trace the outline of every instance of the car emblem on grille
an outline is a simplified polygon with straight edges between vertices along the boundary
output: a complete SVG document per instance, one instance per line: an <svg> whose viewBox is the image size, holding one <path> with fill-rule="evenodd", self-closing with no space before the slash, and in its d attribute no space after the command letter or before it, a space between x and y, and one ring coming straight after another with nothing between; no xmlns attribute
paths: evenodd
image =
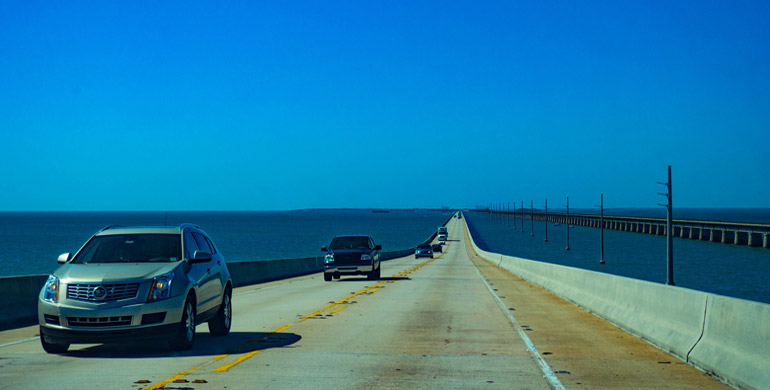
<svg viewBox="0 0 770 390"><path fill-rule="evenodd" d="M102 286L98 286L94 288L93 292L94 298L99 300L104 298L107 292L105 288Z"/></svg>

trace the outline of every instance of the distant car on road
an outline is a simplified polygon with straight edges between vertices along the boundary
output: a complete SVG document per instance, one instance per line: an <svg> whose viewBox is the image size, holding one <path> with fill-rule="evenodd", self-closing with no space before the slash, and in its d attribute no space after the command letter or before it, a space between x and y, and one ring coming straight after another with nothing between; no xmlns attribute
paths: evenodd
<svg viewBox="0 0 770 390"><path fill-rule="evenodd" d="M438 252L439 253L443 253L443 248L441 244L435 244L431 246L434 253Z"/></svg>
<svg viewBox="0 0 770 390"><path fill-rule="evenodd" d="M438 235L438 240L440 244L445 244L447 240L447 235L442 233Z"/></svg>
<svg viewBox="0 0 770 390"><path fill-rule="evenodd" d="M347 236L338 236L334 237L328 247L322 247L321 250L327 253L324 259L324 281L330 281L333 279L338 279L343 275L366 275L368 279L379 279L381 274L380 253L381 249L381 245L376 245L372 237L364 235L349 235Z"/></svg>
<svg viewBox="0 0 770 390"><path fill-rule="evenodd" d="M207 321L212 336L226 336L230 331L232 311L232 281L223 256L206 233L196 225L184 224L177 227L128 227L110 226L99 231L73 256L69 253L62 254L57 261L62 265L50 275L40 293L38 304L38 315L42 348L49 353L66 353L71 343L126 343L141 339L158 339L167 341L172 349L190 349L194 342L196 325Z"/></svg>
<svg viewBox="0 0 770 390"><path fill-rule="evenodd" d="M426 257L434 258L433 257L433 253L432 246L429 244L419 244L415 250L415 258Z"/></svg>

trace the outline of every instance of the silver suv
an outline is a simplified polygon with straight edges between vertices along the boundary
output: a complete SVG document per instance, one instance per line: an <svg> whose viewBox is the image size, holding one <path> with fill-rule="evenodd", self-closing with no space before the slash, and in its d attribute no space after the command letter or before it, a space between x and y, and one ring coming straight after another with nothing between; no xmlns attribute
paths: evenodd
<svg viewBox="0 0 770 390"><path fill-rule="evenodd" d="M227 335L230 330L232 311L232 281L224 259L206 233L196 225L184 224L177 227L131 227L109 226L98 232L73 256L68 252L59 256L58 262L62 264L48 279L41 291L38 303L38 314L42 347L49 353L63 353L74 343L123 343L143 339L164 339L172 349L190 349L194 343L196 325L207 322L212 335L219 336Z"/></svg>

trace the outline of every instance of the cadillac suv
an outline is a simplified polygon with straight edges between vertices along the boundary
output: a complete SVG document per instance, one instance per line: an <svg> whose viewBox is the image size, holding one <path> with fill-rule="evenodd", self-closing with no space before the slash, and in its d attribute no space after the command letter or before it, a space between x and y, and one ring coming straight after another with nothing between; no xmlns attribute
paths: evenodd
<svg viewBox="0 0 770 390"><path fill-rule="evenodd" d="M206 233L196 225L184 224L177 227L130 227L110 226L99 231L73 256L67 252L59 257L58 262L62 264L48 279L40 293L38 303L38 315L41 345L48 353L63 353L74 343L126 343L141 339L161 339L167 341L172 349L189 349L193 346L196 325L207 322L211 335L222 336L229 334L232 312L232 281L223 256Z"/></svg>

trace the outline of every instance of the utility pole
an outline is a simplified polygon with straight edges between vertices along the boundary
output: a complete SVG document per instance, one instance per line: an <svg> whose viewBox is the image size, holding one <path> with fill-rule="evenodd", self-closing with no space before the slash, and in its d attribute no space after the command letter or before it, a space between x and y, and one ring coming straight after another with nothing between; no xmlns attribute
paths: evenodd
<svg viewBox="0 0 770 390"><path fill-rule="evenodd" d="M531 200L531 236L534 237L534 213L533 204L533 200Z"/></svg>
<svg viewBox="0 0 770 390"><path fill-rule="evenodd" d="M546 199L545 202L545 242L548 242L548 199Z"/></svg>
<svg viewBox="0 0 770 390"><path fill-rule="evenodd" d="M569 241L570 217L569 219L569 198L567 195L566 214L566 224L565 222L566 228L566 249L564 250L568 251L570 250Z"/></svg>
<svg viewBox="0 0 770 390"><path fill-rule="evenodd" d="M514 231L517 230L516 225L516 217L515 200L514 203L514 208L513 215L514 219L513 224L513 229Z"/></svg>
<svg viewBox="0 0 770 390"><path fill-rule="evenodd" d="M601 194L600 197L600 213L601 235L601 257L600 264L605 264L604 253L604 229L603 208L603 194Z"/></svg>
<svg viewBox="0 0 770 390"><path fill-rule="evenodd" d="M666 230L667 240L667 278L666 285L675 285L674 280L673 257L673 242L672 221L673 217L672 198L672 186L671 167L669 164L668 169L668 180L666 183L656 182L667 187L667 193L657 193L667 197L667 205L661 205L667 207L667 226Z"/></svg>

